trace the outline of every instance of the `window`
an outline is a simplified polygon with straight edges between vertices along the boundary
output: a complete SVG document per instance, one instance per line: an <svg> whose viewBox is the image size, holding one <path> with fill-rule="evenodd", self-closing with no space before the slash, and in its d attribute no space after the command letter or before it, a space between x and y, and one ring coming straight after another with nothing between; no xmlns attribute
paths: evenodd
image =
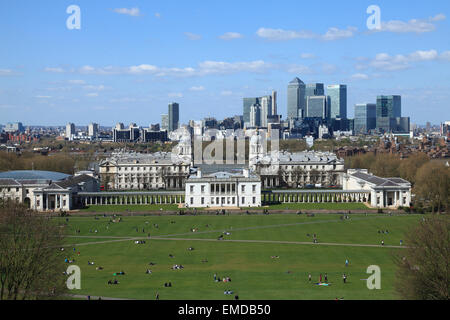
<svg viewBox="0 0 450 320"><path fill-rule="evenodd" d="M201 201L202 206L204 203L204 198L202 196Z"/></svg>
<svg viewBox="0 0 450 320"><path fill-rule="evenodd" d="M194 202L194 198L192 196L190 199L190 203L192 206Z"/></svg>
<svg viewBox="0 0 450 320"><path fill-rule="evenodd" d="M232 197L232 203L234 206L235 202L235 197Z"/></svg>
<svg viewBox="0 0 450 320"><path fill-rule="evenodd" d="M256 197L253 197L252 202L253 200L253 204L256 204Z"/></svg>
<svg viewBox="0 0 450 320"><path fill-rule="evenodd" d="M241 188L242 193L246 192L245 191L245 185L242 185Z"/></svg>
<svg viewBox="0 0 450 320"><path fill-rule="evenodd" d="M242 202L240 203L245 204L245 197L242 197L241 201L242 199Z"/></svg>
<svg viewBox="0 0 450 320"><path fill-rule="evenodd" d="M201 193L203 194L205 191L205 187L203 184L201 187Z"/></svg>
<svg viewBox="0 0 450 320"><path fill-rule="evenodd" d="M257 192L256 191L256 185L253 185L252 188L253 193Z"/></svg>

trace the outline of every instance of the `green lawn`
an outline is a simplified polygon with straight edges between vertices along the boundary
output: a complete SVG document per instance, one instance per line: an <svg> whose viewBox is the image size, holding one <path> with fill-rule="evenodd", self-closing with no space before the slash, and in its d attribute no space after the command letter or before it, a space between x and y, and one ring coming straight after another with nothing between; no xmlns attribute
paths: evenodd
<svg viewBox="0 0 450 320"><path fill-rule="evenodd" d="M272 205L268 207L268 210L368 210L368 207L362 203L284 203L277 205Z"/></svg>
<svg viewBox="0 0 450 320"><path fill-rule="evenodd" d="M79 211L84 212L99 212L103 213L108 212L116 213L135 212L137 212L162 211L175 211L179 210L178 205L174 204L153 204L149 205L92 205Z"/></svg>
<svg viewBox="0 0 450 320"><path fill-rule="evenodd" d="M67 238L66 253L76 260L82 271L82 290L72 293L110 297L144 299L154 299L156 292L160 292L160 298L181 300L198 299L234 299L222 293L227 289L233 290L242 299L333 299L337 297L348 299L397 299L393 285L395 277L395 268L392 261L392 254L403 250L387 246L391 245L398 246L406 230L417 223L423 217L416 215L393 216L373 214L351 215L349 220L341 220L339 214L320 214L310 218L305 215L241 215L225 216L167 216L123 217L121 223L111 223L109 217L70 217L67 223L65 218L54 218L61 224L67 224L67 234L75 237ZM380 266L382 274L382 290L368 290L364 281L368 276L365 272L368 266L374 264ZM330 288L308 283L307 276L310 271L316 283L320 274L328 273ZM114 278L113 272L126 271L126 276L118 277L120 284L115 286L107 285L107 281ZM216 240L225 230L232 234L223 236L227 240L252 240L273 242L229 242ZM222 277L231 277L232 283L213 282L214 273ZM149 232L153 238L140 245L134 243L133 237L147 237ZM331 243L343 245L313 245L311 236L314 232L321 243ZM373 247L349 246L345 244L378 245L382 239L386 243L387 247ZM173 264L182 264L185 268L181 270L171 270ZM344 285L341 278L344 271L348 276L348 283ZM163 283L171 281L173 288L165 288ZM72 248L74 244L81 255L74 254ZM305 244L293 243L276 243L276 241L295 242L305 242ZM377 230L389 230L389 234L379 234ZM350 267L344 267L345 259L350 259ZM104 266L104 270L96 271L95 266ZM89 266L86 261L96 261L94 266ZM145 273L147 267L154 272L150 275ZM149 262L155 262L156 266L148 266ZM193 227L198 232L190 232ZM187 247L195 247L190 252ZM75 233L80 228L80 234Z"/></svg>
<svg viewBox="0 0 450 320"><path fill-rule="evenodd" d="M269 210L368 210L369 208L361 203L285 203L283 204L275 205L259 208L242 208L242 210L262 210L266 208ZM134 212L139 212L162 211L176 211L180 210L176 204L153 204L149 205L92 205L81 210L81 212L102 212L100 213L109 212L115 213ZM202 208L198 208L197 211L202 211Z"/></svg>

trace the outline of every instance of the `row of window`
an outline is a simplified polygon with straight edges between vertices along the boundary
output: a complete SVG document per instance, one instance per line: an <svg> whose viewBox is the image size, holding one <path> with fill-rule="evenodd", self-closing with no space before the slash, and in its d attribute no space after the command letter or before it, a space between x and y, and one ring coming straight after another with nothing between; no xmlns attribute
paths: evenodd
<svg viewBox="0 0 450 320"><path fill-rule="evenodd" d="M118 167L118 171L151 171L155 172L160 170L162 167L151 166L148 166L144 167ZM166 167L170 170L169 171L177 172L178 171L182 172L186 172L189 170L188 167L181 167L175 166L177 167ZM179 168L180 170L177 169Z"/></svg>
<svg viewBox="0 0 450 320"><path fill-rule="evenodd" d="M234 184L210 184L210 193L235 193L236 191L236 185ZM246 185L241 185L241 193L245 193L246 189ZM205 185L201 185L201 194L205 193L205 189L206 187ZM252 192L255 193L256 191L257 185L255 184L253 185L252 186ZM190 185L190 193L193 194L194 192L194 185Z"/></svg>
<svg viewBox="0 0 450 320"><path fill-rule="evenodd" d="M211 205L226 205L224 204L231 205L235 205L236 203L236 197L211 197ZM205 198L201 196L201 205L205 205ZM194 206L194 199L192 196L190 199L190 204ZM256 205L256 197L252 197L252 204ZM245 204L245 197L241 197L241 204Z"/></svg>

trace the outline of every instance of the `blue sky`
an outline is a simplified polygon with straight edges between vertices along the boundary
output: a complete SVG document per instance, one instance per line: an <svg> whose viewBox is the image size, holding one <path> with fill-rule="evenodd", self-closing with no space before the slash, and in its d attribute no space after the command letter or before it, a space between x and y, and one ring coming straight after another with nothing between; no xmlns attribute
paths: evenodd
<svg viewBox="0 0 450 320"><path fill-rule="evenodd" d="M26 125L63 125L70 121L80 125L96 122L109 126L119 122L134 122L143 126L160 122L160 115L167 112L167 104L173 101L179 102L182 122L212 116L220 119L242 113L242 98L268 94L274 89L279 93L278 110L285 118L287 83L297 76L306 83L348 84L348 116L352 118L354 103L375 102L378 94L401 94L403 116L410 116L414 123L423 124L428 121L435 123L450 119L450 4L449 0L417 1L328 1L255 0L227 1L113 1L60 0L34 1L16 0L0 2L0 123L21 121ZM373 3L381 8L381 31L368 31L366 8ZM67 7L74 4L81 8L81 30L70 30L66 27Z"/></svg>

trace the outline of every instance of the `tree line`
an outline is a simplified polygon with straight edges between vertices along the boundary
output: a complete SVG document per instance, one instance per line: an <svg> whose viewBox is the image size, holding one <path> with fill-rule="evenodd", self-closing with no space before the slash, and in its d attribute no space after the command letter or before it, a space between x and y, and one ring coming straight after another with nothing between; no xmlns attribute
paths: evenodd
<svg viewBox="0 0 450 320"><path fill-rule="evenodd" d="M401 159L399 155L366 153L366 154L345 158L346 168L357 168L367 169L375 175L382 177L400 177L411 182L415 196L414 205L420 208L425 208L433 212L448 211L450 203L449 199L450 191L450 169L444 162L431 160L423 153L416 153L405 159Z"/></svg>

